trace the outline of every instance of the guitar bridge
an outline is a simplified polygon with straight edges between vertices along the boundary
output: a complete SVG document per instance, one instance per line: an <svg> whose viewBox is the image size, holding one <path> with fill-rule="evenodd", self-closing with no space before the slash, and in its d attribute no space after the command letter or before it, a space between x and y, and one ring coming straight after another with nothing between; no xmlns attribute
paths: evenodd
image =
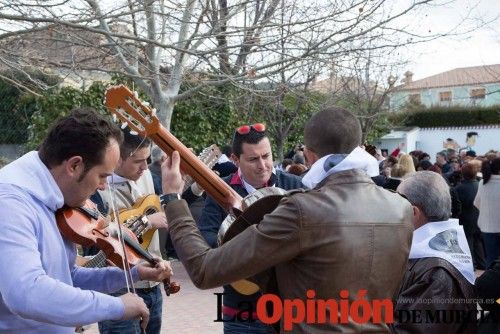
<svg viewBox="0 0 500 334"><path fill-rule="evenodd" d="M132 231L138 238L140 243L143 243L142 236L149 228L149 224L148 219L144 216L135 216L128 219L124 222L124 225Z"/></svg>

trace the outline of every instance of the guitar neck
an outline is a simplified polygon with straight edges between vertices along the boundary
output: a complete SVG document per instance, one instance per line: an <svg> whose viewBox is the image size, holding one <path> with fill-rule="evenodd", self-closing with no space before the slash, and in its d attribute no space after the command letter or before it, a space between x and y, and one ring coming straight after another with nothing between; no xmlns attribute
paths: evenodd
<svg viewBox="0 0 500 334"><path fill-rule="evenodd" d="M226 183L200 160L184 145L161 125L158 119L150 108L139 100L137 96L126 87L121 85L108 88L106 92L106 105L110 111L116 115L122 120L128 123L131 128L139 133L152 139L163 151L169 155L174 151L178 151L181 158L181 169L190 176L210 195L223 207L228 211L236 213L241 210L242 202L241 196L237 193Z"/></svg>
<svg viewBox="0 0 500 334"><path fill-rule="evenodd" d="M107 264L106 259L106 255L104 251L99 251L95 256L83 265L83 267L90 268L99 268L106 267Z"/></svg>
<svg viewBox="0 0 500 334"><path fill-rule="evenodd" d="M241 206L242 200L241 196L237 193L213 171L202 162L183 144L174 136L164 128L160 126L157 132L149 136L164 152L170 155L173 151L178 151L181 158L180 168L189 175L211 196L223 207L228 211L235 209L241 211Z"/></svg>

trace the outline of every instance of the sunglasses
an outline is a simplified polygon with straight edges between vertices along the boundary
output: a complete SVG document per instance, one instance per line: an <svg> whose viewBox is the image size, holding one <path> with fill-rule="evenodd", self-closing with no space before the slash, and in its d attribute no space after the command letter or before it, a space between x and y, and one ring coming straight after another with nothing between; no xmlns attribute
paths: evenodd
<svg viewBox="0 0 500 334"><path fill-rule="evenodd" d="M241 135L245 135L249 133L250 132L252 128L256 131L262 133L260 132L264 132L266 129L265 125L261 123L255 123L257 124L249 125L243 125L237 128L236 131L237 133Z"/></svg>

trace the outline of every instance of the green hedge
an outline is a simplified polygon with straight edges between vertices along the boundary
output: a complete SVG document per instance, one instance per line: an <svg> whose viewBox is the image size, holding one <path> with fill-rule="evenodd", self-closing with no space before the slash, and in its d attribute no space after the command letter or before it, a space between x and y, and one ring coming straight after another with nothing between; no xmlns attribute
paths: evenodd
<svg viewBox="0 0 500 334"><path fill-rule="evenodd" d="M396 125L427 127L465 126L481 125L500 124L500 105L485 108L475 107L434 107L417 110L410 112L397 113L390 116L390 120Z"/></svg>

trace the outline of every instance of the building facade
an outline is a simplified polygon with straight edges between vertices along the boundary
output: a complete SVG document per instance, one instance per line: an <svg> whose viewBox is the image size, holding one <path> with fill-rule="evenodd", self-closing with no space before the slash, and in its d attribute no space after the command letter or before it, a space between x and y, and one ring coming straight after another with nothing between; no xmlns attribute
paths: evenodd
<svg viewBox="0 0 500 334"><path fill-rule="evenodd" d="M496 105L500 105L500 64L462 68L458 68L415 81L412 80L413 73L407 71L405 74L404 84L396 87L390 96L390 107L391 111L397 111L409 103L417 104L421 104L427 107L438 106L475 106L486 107Z"/></svg>

